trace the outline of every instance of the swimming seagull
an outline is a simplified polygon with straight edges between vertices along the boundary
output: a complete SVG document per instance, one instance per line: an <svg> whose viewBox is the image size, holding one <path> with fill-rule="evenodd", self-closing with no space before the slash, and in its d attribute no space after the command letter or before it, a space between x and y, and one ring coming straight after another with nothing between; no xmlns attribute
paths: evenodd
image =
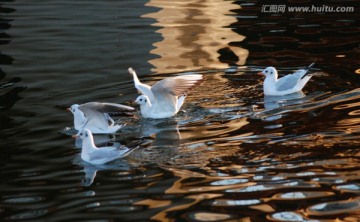
<svg viewBox="0 0 360 222"><path fill-rule="evenodd" d="M183 104L186 97L186 93L204 80L202 75L198 74L186 75L166 78L156 83L152 86L147 85L140 82L137 76L135 71L131 68L127 69L133 76L135 87L143 94L137 98L135 102L139 104L140 106L142 116L146 118L153 118L155 119L172 117L177 113Z"/></svg>
<svg viewBox="0 0 360 222"><path fill-rule="evenodd" d="M123 146L114 146L116 145L105 147L96 147L94 143L94 139L92 134L90 130L86 128L80 134L80 138L83 140L82 145L81 157L83 160L92 164L104 164L111 161L116 159L125 157L127 156L138 147L130 148Z"/></svg>
<svg viewBox="0 0 360 222"><path fill-rule="evenodd" d="M265 75L265 79L263 85L264 94L270 96L281 96L301 91L305 85L310 79L313 76L308 74L309 69L316 63L312 63L305 69L301 69L292 74L290 74L278 79L278 74L277 70L273 67L268 67L258 74Z"/></svg>
<svg viewBox="0 0 360 222"><path fill-rule="evenodd" d="M122 127L122 125L116 124L114 120L110 117L108 113L122 113L132 111L134 110L134 108L127 106L119 104L111 103L89 102L81 105L77 104L73 104L68 110L72 112L74 116L74 128L80 132L85 128L89 129L92 133L101 134L114 133Z"/></svg>

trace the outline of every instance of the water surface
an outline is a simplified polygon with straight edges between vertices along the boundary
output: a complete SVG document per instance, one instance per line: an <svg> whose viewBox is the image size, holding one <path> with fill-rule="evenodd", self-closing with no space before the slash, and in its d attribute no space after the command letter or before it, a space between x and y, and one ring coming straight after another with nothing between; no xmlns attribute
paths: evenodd
<svg viewBox="0 0 360 222"><path fill-rule="evenodd" d="M360 208L359 159L360 123L359 56L359 24L358 13L269 14L261 12L261 5L253 1L156 1L100 1L90 0L78 2L64 0L32 1L1 1L0 82L0 146L1 150L0 217L4 221L217 221L358 221ZM202 73L207 80L190 93L182 110L176 117L162 120L145 120L137 117L118 120L127 123L126 127L115 135L115 140L125 144L140 144L140 148L127 157L98 167L81 161L79 143L66 134L72 125L72 115L64 109L72 104L93 101L117 102L130 105L137 95L126 69L131 66L136 69L142 81L151 84L166 77L187 73ZM313 77L302 93L281 97L264 97L262 90L262 78L255 73L270 65L276 66L282 76L316 61ZM110 136L103 136L99 140L114 141ZM347 1L350 5L357 2Z"/></svg>

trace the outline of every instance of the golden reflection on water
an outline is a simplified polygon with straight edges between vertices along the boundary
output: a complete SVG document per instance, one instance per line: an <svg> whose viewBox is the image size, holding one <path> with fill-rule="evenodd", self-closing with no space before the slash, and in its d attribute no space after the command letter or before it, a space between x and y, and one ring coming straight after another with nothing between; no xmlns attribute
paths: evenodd
<svg viewBox="0 0 360 222"><path fill-rule="evenodd" d="M230 1L206 0L208 1L198 0L170 1L155 0L151 0L145 5L160 8L158 12L143 15L143 17L155 19L157 22L152 25L161 27L157 32L161 34L163 38L162 42L157 42L153 44L156 48L150 52L161 57L148 61L156 68L151 71L163 73L202 69L223 69L228 67L228 64L220 62L218 58L221 55L217 52L222 49L227 49L232 51L238 58L237 65L244 65L249 53L249 50L238 47L229 46L229 43L243 41L246 37L236 33L230 28L226 27L237 21L234 15L230 10L238 9L241 7Z"/></svg>
<svg viewBox="0 0 360 222"><path fill-rule="evenodd" d="M188 203L183 203L176 206L173 206L163 210L164 211L161 211L155 215L151 217L152 220L161 221L168 221L168 215L170 212L183 210L186 209L187 209L203 200L216 198L222 196L222 194L217 194L206 193L202 194L198 194L186 196L186 199L193 200L192 202Z"/></svg>

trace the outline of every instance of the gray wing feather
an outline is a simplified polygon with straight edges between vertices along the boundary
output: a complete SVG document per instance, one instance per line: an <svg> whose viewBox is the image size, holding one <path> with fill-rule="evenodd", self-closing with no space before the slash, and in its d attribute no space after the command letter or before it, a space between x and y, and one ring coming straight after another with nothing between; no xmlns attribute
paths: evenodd
<svg viewBox="0 0 360 222"><path fill-rule="evenodd" d="M178 96L184 95L195 86L204 80L202 75L195 74L193 75L188 75L172 77L166 78L160 81L153 85L151 89L156 100L157 106L161 106L164 108L168 106L170 108L169 104L175 105L178 98ZM171 108L175 109L178 107L172 107Z"/></svg>
<svg viewBox="0 0 360 222"><path fill-rule="evenodd" d="M306 70L299 70L295 72L295 73L287 75L279 79L278 80L276 84L277 86L277 90L279 91L283 91L291 89L296 86L296 85L306 73Z"/></svg>
<svg viewBox="0 0 360 222"><path fill-rule="evenodd" d="M104 125L107 126L108 124L106 117L104 114L105 113L100 112L85 106L80 106L79 108L84 114L88 120L89 121L96 123L99 127Z"/></svg>
<svg viewBox="0 0 360 222"><path fill-rule="evenodd" d="M92 102L88 102L90 103L86 103L80 106L80 108L85 108L92 109L92 110L104 113L119 112L129 111L133 111L135 109L132 107L120 104L112 103L108 103Z"/></svg>
<svg viewBox="0 0 360 222"><path fill-rule="evenodd" d="M282 91L284 91L292 88L303 78L304 78L308 71L313 67L315 63L313 61L307 68L298 70L295 73L291 74L290 74L279 79L278 78L277 85L277 90Z"/></svg>
<svg viewBox="0 0 360 222"><path fill-rule="evenodd" d="M195 75L188 75L172 77L166 78L160 81L153 85L151 89L154 95L158 93L167 93L176 96L184 95L185 94L195 86L201 82L203 81L203 76L198 74L193 74Z"/></svg>
<svg viewBox="0 0 360 222"><path fill-rule="evenodd" d="M107 163L107 161L111 161L115 159L125 157L138 148L139 147L135 147L131 149L124 146L116 147L112 146L114 147L101 147L92 154L91 159L92 161L96 160L100 160L104 159Z"/></svg>

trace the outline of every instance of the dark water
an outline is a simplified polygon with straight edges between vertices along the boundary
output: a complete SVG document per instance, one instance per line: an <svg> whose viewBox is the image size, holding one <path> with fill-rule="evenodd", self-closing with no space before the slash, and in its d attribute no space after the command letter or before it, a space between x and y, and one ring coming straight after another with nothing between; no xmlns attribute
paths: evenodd
<svg viewBox="0 0 360 222"><path fill-rule="evenodd" d="M360 123L359 9L356 1L347 1L341 4L357 6L355 13L261 13L262 5L252 1L149 1L68 1L64 0L34 1L21 0L17 1L0 1L0 65L0 146L1 150L0 215L2 221L335 221L360 221L360 167L359 163ZM72 125L72 115L64 109L71 104L92 101L103 101L130 104L138 95L126 70L131 66L136 69L144 82L151 83L166 77L185 72L202 73L208 79L190 94L183 109L175 118L160 120L125 119L126 126L115 138L124 144L141 143L140 148L129 157L100 166L94 166L84 163L79 156L79 143L63 133ZM301 94L278 98L263 97L262 90L262 79L255 73L269 65L277 66L281 75L305 66L315 61L314 76Z"/></svg>

